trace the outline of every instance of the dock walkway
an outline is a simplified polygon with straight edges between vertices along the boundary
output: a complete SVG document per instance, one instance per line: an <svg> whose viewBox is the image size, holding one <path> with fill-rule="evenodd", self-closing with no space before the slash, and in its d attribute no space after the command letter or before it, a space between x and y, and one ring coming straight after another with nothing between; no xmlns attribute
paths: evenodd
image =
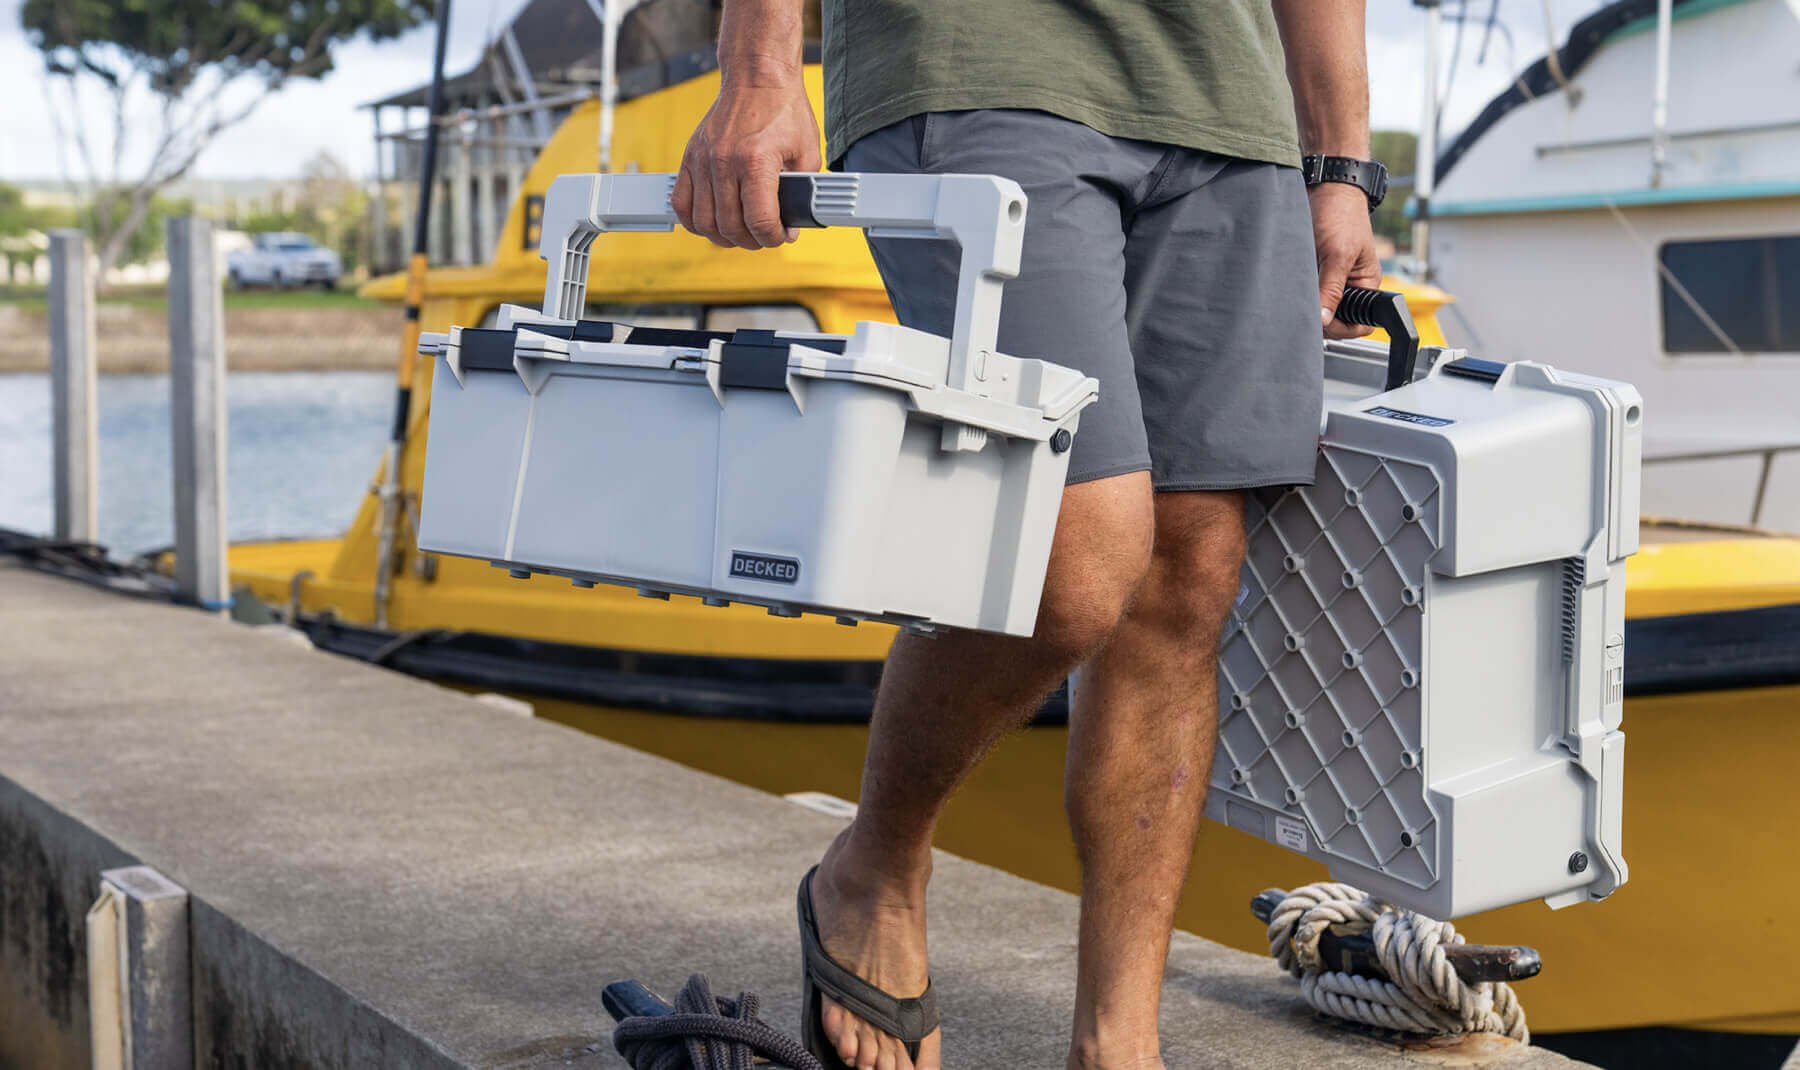
<svg viewBox="0 0 1800 1070"><path fill-rule="evenodd" d="M552 724L519 718L435 685L318 652L190 610L137 601L0 563L0 1068L87 1066L87 988L82 925L102 868L146 863L189 890L196 1065L208 1067L620 1067L599 995L605 982L631 976L671 994L691 971L707 971L720 993L761 992L770 1022L792 1030L799 1004L793 885L841 824L780 799ZM1074 898L959 858L940 856L932 889L932 963L944 1010L947 1064L960 1069L1061 1067L1074 986ZM1536 1068L1578 1065L1549 1052L1500 1042L1472 1051L1398 1054L1395 1048L1318 1023L1271 961L1177 933L1164 998L1165 1049L1171 1068L1393 1067L1408 1062Z"/></svg>

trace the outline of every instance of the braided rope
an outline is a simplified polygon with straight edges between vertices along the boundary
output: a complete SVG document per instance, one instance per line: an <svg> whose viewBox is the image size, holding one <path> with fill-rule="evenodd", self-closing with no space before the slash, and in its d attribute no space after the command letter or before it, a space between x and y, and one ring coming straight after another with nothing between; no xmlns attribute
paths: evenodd
<svg viewBox="0 0 1800 1070"><path fill-rule="evenodd" d="M794 1038L777 1031L758 1018L759 996L743 991L736 1000L713 996L705 974L693 974L676 997L673 1014L651 1017L630 1017L618 1022L613 1035L615 1047L634 1070L751 1070L754 1055L766 1057L774 1064L798 1070L824 1070L821 1064Z"/></svg>
<svg viewBox="0 0 1800 1070"><path fill-rule="evenodd" d="M1321 881L1293 890L1271 913L1268 931L1271 953L1281 967L1299 979L1302 995L1314 1009L1332 1016L1390 1030L1436 1035L1485 1032L1503 1035L1524 1043L1530 1040L1523 1009L1510 986L1500 982L1466 983L1455 973L1443 948L1465 941L1451 923L1436 920L1380 902L1350 885ZM1389 981L1328 970L1320 957L1319 939L1333 924L1370 932L1378 960Z"/></svg>

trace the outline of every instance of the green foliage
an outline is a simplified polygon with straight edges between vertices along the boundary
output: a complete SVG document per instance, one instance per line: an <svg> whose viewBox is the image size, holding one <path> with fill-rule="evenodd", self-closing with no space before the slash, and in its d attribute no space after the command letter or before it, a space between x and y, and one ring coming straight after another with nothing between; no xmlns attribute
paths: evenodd
<svg viewBox="0 0 1800 1070"><path fill-rule="evenodd" d="M25 0L21 10L22 26L53 74L89 73L117 89L137 73L147 74L153 90L167 96L179 96L210 66L227 78L250 72L271 80L294 76L318 77L331 69L329 46L363 31L376 40L394 37L429 17L430 5L407 0L76 0Z"/></svg>
<svg viewBox="0 0 1800 1070"><path fill-rule="evenodd" d="M0 182L0 236L12 236L22 234L32 229L23 200L23 192L16 187Z"/></svg>
<svg viewBox="0 0 1800 1070"><path fill-rule="evenodd" d="M191 200L178 200L156 196L149 201L143 224L136 228L124 242L115 264L141 263L151 259L163 249L165 235L165 222L168 217L193 214L193 206ZM81 209L76 224L100 240L105 234L106 219L120 219L128 212L130 197L125 190L112 190L100 195L110 199L110 206L91 202Z"/></svg>
<svg viewBox="0 0 1800 1070"><path fill-rule="evenodd" d="M1391 176L1408 176L1414 173L1416 161L1417 136L1409 131L1388 130L1373 132L1371 136L1372 155L1385 166ZM1405 205L1411 193L1410 189L1392 190L1385 202L1375 211L1372 222L1376 233L1392 239L1400 249L1410 248L1410 222L1405 215Z"/></svg>
<svg viewBox="0 0 1800 1070"><path fill-rule="evenodd" d="M16 187L0 181L0 238L21 236L33 232L43 232L54 228L75 225L76 221L72 213L63 208L27 205L23 191Z"/></svg>

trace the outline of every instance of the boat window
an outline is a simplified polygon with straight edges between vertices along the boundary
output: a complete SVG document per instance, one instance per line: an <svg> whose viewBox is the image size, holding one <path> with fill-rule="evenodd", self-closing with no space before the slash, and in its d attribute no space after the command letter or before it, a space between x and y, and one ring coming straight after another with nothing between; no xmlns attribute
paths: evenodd
<svg viewBox="0 0 1800 1070"><path fill-rule="evenodd" d="M1720 331L1743 353L1800 352L1800 235L1744 239L1674 242L1662 245L1660 260L1667 273L1661 280L1664 351L1671 354L1727 354L1732 348L1719 338ZM1692 301L1692 305L1666 277L1671 274ZM1695 311L1693 304L1704 310L1705 318Z"/></svg>
<svg viewBox="0 0 1800 1070"><path fill-rule="evenodd" d="M703 311L700 305L658 303L651 304L591 303L586 306L585 319L622 323L634 326L693 330L700 327Z"/></svg>
<svg viewBox="0 0 1800 1070"><path fill-rule="evenodd" d="M730 331L740 329L758 329L785 332L816 333L819 329L817 321L809 309L796 303L775 305L751 305L709 306L705 313L704 328L709 330Z"/></svg>

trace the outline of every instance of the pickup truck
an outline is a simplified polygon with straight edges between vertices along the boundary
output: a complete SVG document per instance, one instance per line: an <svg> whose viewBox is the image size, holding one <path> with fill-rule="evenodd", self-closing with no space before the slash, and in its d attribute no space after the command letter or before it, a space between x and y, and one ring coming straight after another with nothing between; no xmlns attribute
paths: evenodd
<svg viewBox="0 0 1800 1070"><path fill-rule="evenodd" d="M251 248L235 251L227 257L228 276L232 286L240 288L255 285L265 285L280 289L292 286L316 285L327 290L334 289L342 272L341 262L337 252L318 246L307 234L277 232L255 235Z"/></svg>

